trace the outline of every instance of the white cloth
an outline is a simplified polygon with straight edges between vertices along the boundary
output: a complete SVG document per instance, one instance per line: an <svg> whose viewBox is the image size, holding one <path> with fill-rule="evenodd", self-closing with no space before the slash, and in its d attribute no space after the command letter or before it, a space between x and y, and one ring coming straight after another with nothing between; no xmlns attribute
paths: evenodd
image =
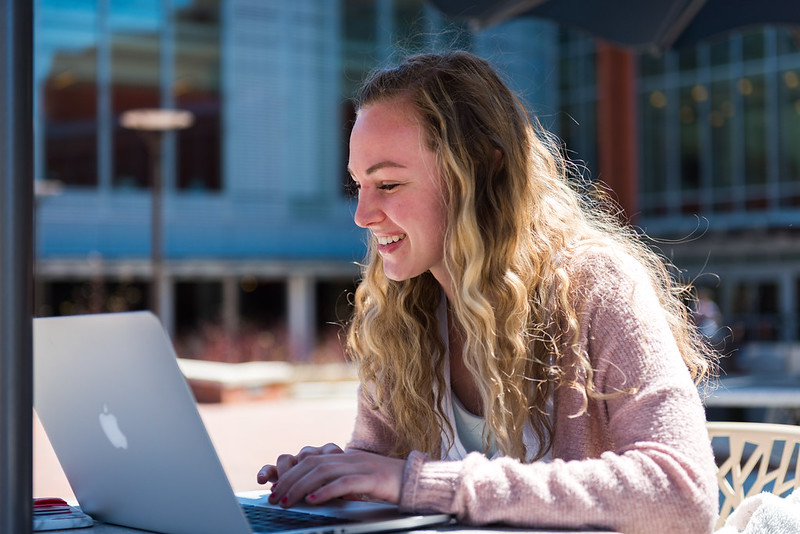
<svg viewBox="0 0 800 534"><path fill-rule="evenodd" d="M800 491L793 491L793 493L784 498L765 492L745 498L734 510L726 520L725 525L715 533L718 534L800 534Z"/></svg>
<svg viewBox="0 0 800 534"><path fill-rule="evenodd" d="M456 430L455 436L450 435L445 428L442 437L442 458L449 460L463 460L471 450L462 441L462 436L458 435L454 403L453 402L455 395L452 393L444 396L443 401L443 411L453 429ZM437 313L440 330L440 335L445 347L444 366L445 391L453 392L450 380L449 349L449 334L446 298L442 290L442 298ZM529 419L523 428L523 442L526 448L526 461L531 462L539 448L539 440ZM502 455L494 446L490 457L496 458ZM552 456L549 450L540 461L551 461ZM547 412L552 415L552 397L547 404Z"/></svg>
<svg viewBox="0 0 800 534"><path fill-rule="evenodd" d="M486 444L486 423L485 418L476 415L470 412L462 403L451 388L451 403L453 410L456 434L467 452L483 452ZM496 453L496 447L494 443L491 443L488 449L488 456L493 457Z"/></svg>

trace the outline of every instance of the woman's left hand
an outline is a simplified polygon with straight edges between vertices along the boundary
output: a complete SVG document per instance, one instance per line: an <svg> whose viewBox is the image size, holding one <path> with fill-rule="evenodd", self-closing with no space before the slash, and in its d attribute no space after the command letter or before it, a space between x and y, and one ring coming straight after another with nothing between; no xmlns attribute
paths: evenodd
<svg viewBox="0 0 800 534"><path fill-rule="evenodd" d="M350 450L344 453L320 454L306 457L280 476L271 489L272 493L269 499L271 503L289 507L303 500L309 504L320 504L335 498L359 495L366 499L382 501L398 504L400 497L405 460L362 451Z"/></svg>

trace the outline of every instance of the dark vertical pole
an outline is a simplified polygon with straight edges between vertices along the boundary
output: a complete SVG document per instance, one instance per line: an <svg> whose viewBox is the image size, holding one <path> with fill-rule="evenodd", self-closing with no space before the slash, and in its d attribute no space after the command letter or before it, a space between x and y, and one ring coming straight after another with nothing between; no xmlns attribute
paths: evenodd
<svg viewBox="0 0 800 534"><path fill-rule="evenodd" d="M151 295L151 311L162 319L161 298L163 269L163 202L162 157L162 133L158 131L142 132L146 139L151 160L152 186L151 240L151 266L152 270Z"/></svg>
<svg viewBox="0 0 800 534"><path fill-rule="evenodd" d="M0 532L27 534L32 531L32 405L33 398L32 361L33 184L32 171L32 68L33 2L29 0L0 0L0 140Z"/></svg>

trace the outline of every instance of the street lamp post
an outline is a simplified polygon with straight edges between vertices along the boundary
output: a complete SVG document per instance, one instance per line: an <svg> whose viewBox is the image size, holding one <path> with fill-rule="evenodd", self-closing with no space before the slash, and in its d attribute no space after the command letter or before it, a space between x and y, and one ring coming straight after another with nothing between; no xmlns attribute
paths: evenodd
<svg viewBox="0 0 800 534"><path fill-rule="evenodd" d="M158 316L162 315L161 296L162 282L164 269L163 264L163 210L162 206L163 196L162 173L162 138L166 132L179 130L188 128L194 123L194 117L192 113L184 110L166 109L135 109L124 112L120 119L121 126L139 132L146 144L151 164L152 191L151 228L151 263L152 277L150 297L152 311Z"/></svg>

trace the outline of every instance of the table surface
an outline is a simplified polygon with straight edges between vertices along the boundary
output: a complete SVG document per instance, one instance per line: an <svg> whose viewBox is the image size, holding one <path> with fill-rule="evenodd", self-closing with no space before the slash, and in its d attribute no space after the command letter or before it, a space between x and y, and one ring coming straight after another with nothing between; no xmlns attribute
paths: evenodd
<svg viewBox="0 0 800 534"><path fill-rule="evenodd" d="M800 407L800 378L786 375L744 375L720 378L717 384L702 391L703 397L706 405L717 407L727 406L732 407L772 407L795 408Z"/></svg>
<svg viewBox="0 0 800 534"><path fill-rule="evenodd" d="M571 531L557 530L559 531L546 530L504 529L500 528L484 529L466 527L450 526L437 529L406 531L411 534L417 534L443 532L456 532L462 534L485 534L500 533L504 534L513 533L558 534L597 534L619 534L609 531ZM145 532L140 530L117 526L99 523L95 523L94 527L68 530L47 531L45 532L62 533L66 533L71 532L75 534L89 533L94 534L132 534Z"/></svg>
<svg viewBox="0 0 800 534"><path fill-rule="evenodd" d="M611 531L585 530L574 531L539 529L514 528L510 527L506 528L494 526L489 528L479 528L468 526L449 525L428 529L419 529L404 531L412 534L435 533L449 532L462 534L523 533L548 534L590 534L619 534ZM77 534L87 533L96 534L133 534L146 531L131 528L96 522L92 527L86 528L46 531L44 532L64 533L71 532ZM252 498L258 494L263 494L263 492L237 492L238 496ZM76 505L75 501L71 503L72 505Z"/></svg>

